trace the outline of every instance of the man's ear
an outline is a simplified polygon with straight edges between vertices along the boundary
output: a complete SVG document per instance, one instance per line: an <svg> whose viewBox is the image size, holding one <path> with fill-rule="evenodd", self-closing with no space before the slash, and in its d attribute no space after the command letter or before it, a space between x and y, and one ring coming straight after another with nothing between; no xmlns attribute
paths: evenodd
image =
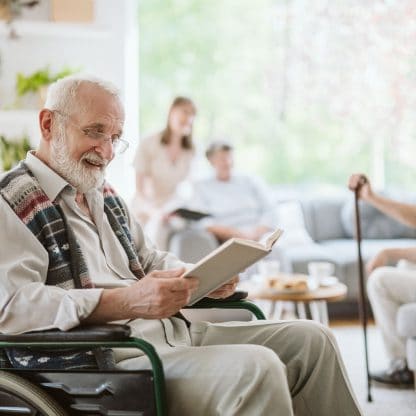
<svg viewBox="0 0 416 416"><path fill-rule="evenodd" d="M44 140L49 141L51 140L52 136L52 123L53 115L52 111L43 108L39 114L39 122L42 136Z"/></svg>

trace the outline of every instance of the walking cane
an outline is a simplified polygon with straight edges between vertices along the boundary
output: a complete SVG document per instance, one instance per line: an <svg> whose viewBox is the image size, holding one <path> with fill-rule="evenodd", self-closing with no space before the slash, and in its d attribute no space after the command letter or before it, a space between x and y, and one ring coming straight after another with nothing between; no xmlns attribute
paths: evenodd
<svg viewBox="0 0 416 416"><path fill-rule="evenodd" d="M361 249L361 228L359 206L359 188L366 183L367 179L362 177L359 184L355 190L354 194L355 198L355 207L356 229L356 234L358 254L359 278L359 314L362 325L364 338L365 359L367 378L367 401L372 403L371 388L371 379L369 369L367 334L367 319L368 321L367 312L364 278L364 273Z"/></svg>

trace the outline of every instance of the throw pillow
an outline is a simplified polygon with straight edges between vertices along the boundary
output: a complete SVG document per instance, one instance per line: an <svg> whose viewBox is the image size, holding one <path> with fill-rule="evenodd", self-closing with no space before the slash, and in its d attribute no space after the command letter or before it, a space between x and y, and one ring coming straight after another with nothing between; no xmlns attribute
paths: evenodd
<svg viewBox="0 0 416 416"><path fill-rule="evenodd" d="M279 226L285 231L279 241L279 246L304 245L313 243L313 240L306 229L303 212L299 201L286 201L277 203L276 215Z"/></svg>

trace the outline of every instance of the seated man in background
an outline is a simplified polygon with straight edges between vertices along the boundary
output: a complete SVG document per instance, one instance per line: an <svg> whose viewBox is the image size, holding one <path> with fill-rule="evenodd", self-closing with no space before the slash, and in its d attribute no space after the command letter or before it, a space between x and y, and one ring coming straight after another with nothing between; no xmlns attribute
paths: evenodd
<svg viewBox="0 0 416 416"><path fill-rule="evenodd" d="M106 168L115 156L127 147L121 136L124 120L124 111L117 90L106 82L94 78L66 77L49 86L46 104L39 116L41 135L40 144L20 165L0 178L0 240L0 330L4 335L57 328L65 331L80 324L101 323L124 320L131 328L132 336L143 338L153 344L162 360L165 369L169 415L285 415L356 416L361 414L348 381L334 338L329 329L315 323L303 321L285 322L255 321L244 323L213 324L206 322L187 323L178 313L188 302L197 285L197 279L181 277L187 265L168 253L159 251L148 242L123 201L104 179ZM9 351L8 358L15 367L48 367L47 352L15 350ZM120 369L141 369L149 367L148 359L139 352L114 350L114 359ZM233 279L210 295L216 299L233 294L237 280ZM82 367L88 364L82 354L71 366ZM59 361L65 369L66 359Z"/></svg>
<svg viewBox="0 0 416 416"><path fill-rule="evenodd" d="M245 238L258 241L277 227L277 221L274 208L266 186L259 179L252 176L240 174L233 171L234 164L233 149L232 145L225 141L215 141L210 144L206 151L206 156L213 169L213 176L194 183L194 190L192 202L192 208L209 213L211 217L199 221L198 226L204 228L215 236L219 242L223 242L233 237ZM280 260L282 270L290 271L290 266L279 253L279 248L275 246L271 257Z"/></svg>
<svg viewBox="0 0 416 416"><path fill-rule="evenodd" d="M416 302L416 270L389 266L397 263L402 259L416 264L416 246L407 248L396 248L384 249L369 261L366 268L369 275L367 285L368 295L377 325L380 329L390 362L388 369L384 371L372 374L372 379L379 382L394 385L413 385L413 372L408 369L406 361L406 355L405 340L399 336L396 327L396 317L399 307L405 303ZM350 177L348 185L350 189L354 191L358 188L359 196L362 200L372 205L387 215L409 226L416 227L416 206L409 204L395 201L384 197L374 192L368 179L362 174L354 174Z"/></svg>

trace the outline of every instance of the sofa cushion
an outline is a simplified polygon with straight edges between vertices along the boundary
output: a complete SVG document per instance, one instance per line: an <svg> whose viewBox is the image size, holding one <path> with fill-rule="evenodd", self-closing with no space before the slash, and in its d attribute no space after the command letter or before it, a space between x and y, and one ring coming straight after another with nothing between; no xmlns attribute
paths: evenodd
<svg viewBox="0 0 416 416"><path fill-rule="evenodd" d="M416 238L416 229L411 227L406 226L387 216L380 211L364 201L359 201L360 216L361 222L361 230L362 238L371 239L409 238ZM354 200L346 202L342 209L341 215L342 223L346 235L350 237L355 237L355 209Z"/></svg>
<svg viewBox="0 0 416 416"><path fill-rule="evenodd" d="M335 240L322 241L320 244L328 255L328 257L335 259L337 263L346 261L351 262L356 262L358 254L357 244L355 239L333 239ZM405 248L415 246L416 242L414 239L406 239L363 239L361 245L362 253L362 257L365 262L369 260L382 250L388 248Z"/></svg>
<svg viewBox="0 0 416 416"><path fill-rule="evenodd" d="M287 257L296 268L295 272L307 273L307 263L311 261L329 261L330 259L327 251L322 245L315 243L310 243L312 244L301 246L303 247L294 246L282 247L283 255Z"/></svg>
<svg viewBox="0 0 416 416"><path fill-rule="evenodd" d="M314 241L319 241L342 238L346 237L341 219L341 211L345 201L344 197L341 198L320 197L316 198L312 198L302 201L302 207L305 219L305 223L306 227Z"/></svg>
<svg viewBox="0 0 416 416"><path fill-rule="evenodd" d="M409 338L407 341L406 346L406 350L407 364L410 370L416 371L416 338Z"/></svg>
<svg viewBox="0 0 416 416"><path fill-rule="evenodd" d="M311 244L313 241L306 228L302 208L299 202L294 200L279 202L276 208L276 215L279 226L285 231L279 241L279 246L302 246Z"/></svg>

